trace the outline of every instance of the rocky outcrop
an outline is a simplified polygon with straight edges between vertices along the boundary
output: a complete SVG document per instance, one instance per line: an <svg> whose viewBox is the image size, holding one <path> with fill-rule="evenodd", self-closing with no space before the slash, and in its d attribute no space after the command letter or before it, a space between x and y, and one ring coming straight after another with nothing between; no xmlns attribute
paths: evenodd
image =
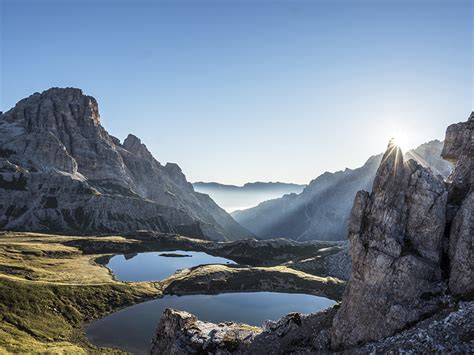
<svg viewBox="0 0 474 355"><path fill-rule="evenodd" d="M292 260L285 264L289 267L315 275L326 277L326 276L335 277L342 280L349 280L351 273L351 258L349 252L349 243L345 242L332 242L335 244L319 250L309 258L301 258Z"/></svg>
<svg viewBox="0 0 474 355"><path fill-rule="evenodd" d="M335 312L335 307L316 314L305 315L298 313L292 313L276 321L268 321L263 324L262 328L231 322L216 324L200 321L193 315L186 312L169 309L165 310L157 329L155 338L153 339L150 354L201 354L205 353L212 354L281 354L307 351L311 349L315 351L326 349L329 343L329 335L328 330Z"/></svg>
<svg viewBox="0 0 474 355"><path fill-rule="evenodd" d="M360 190L371 191L377 170L382 158L382 154L370 157L362 167L355 169L349 169L333 173L326 172L315 179L299 194L289 194L277 199L264 202L253 208L233 212L232 216L243 226L255 233L259 238L268 238L283 237L298 240L345 240L352 206L356 193ZM451 164L441 158L440 154L443 146L442 142L435 140L421 145L405 154L405 160L413 159L423 166L444 177L448 176L451 170Z"/></svg>
<svg viewBox="0 0 474 355"><path fill-rule="evenodd" d="M445 145L442 152L443 157L456 165L449 177L449 191L446 232L448 232L446 241L449 257L449 287L451 292L458 296L470 298L474 298L474 251L473 230L474 222L473 218L474 204L474 198L472 189L473 181L473 162L474 150L473 146L474 116L474 111L467 121L449 126L446 133Z"/></svg>
<svg viewBox="0 0 474 355"><path fill-rule="evenodd" d="M260 332L258 328L231 322L222 323L217 325L212 323L200 321L193 315L186 312L170 309L166 309L163 315L163 319L158 326L157 333L159 336L153 339L150 352L152 354L167 354L171 355L211 353L218 354L225 354L231 351L239 352L247 348L252 339Z"/></svg>
<svg viewBox="0 0 474 355"><path fill-rule="evenodd" d="M331 323L338 308L333 308L314 314L292 313L274 322L270 321L265 322L262 328L251 327L231 322L216 324L200 321L193 315L186 312L168 309L163 314L152 343L151 354L200 354L204 353L223 354L329 354L339 353L329 349ZM438 313L395 335L341 352L345 354L402 353L459 353L465 354L474 352L474 302L461 302L457 304L451 304Z"/></svg>
<svg viewBox="0 0 474 355"><path fill-rule="evenodd" d="M438 313L418 323L414 326L390 337L347 351L347 353L354 354L432 354L472 354L474 350L474 302L459 302L459 304L453 303Z"/></svg>
<svg viewBox="0 0 474 355"><path fill-rule="evenodd" d="M403 163L400 150L395 145L389 145L376 176L371 194L361 190L356 196L349 225L349 238L351 243L352 277L345 291L341 307L334 320L331 338L332 349L346 348L372 340L377 340L391 335L437 311L442 303L441 297L446 291L447 283L452 295L471 298L473 289L472 176L472 149L473 113L467 121L448 127L442 156L455 164L447 185L429 171L417 164L413 160Z"/></svg>
<svg viewBox="0 0 474 355"><path fill-rule="evenodd" d="M14 230L29 230L87 234L96 233L124 233L142 229L171 233L179 233L191 236L218 240L237 239L251 235L206 195L196 193L177 165L169 163L163 166L152 155L139 138L129 135L122 144L101 126L98 105L94 98L83 94L81 90L53 88L22 100L13 108L0 117L0 228Z"/></svg>
<svg viewBox="0 0 474 355"><path fill-rule="evenodd" d="M371 195L363 190L357 194L352 211L349 227L352 261L352 277L345 291L341 308L335 318L332 334L332 344L334 348L354 346L359 343L386 337L416 321L426 314L435 310L438 303L429 301L430 295L435 295L443 292L441 269L442 243L444 231L447 195L447 190L443 181L412 160L405 163L400 149L391 143L388 147L377 173Z"/></svg>

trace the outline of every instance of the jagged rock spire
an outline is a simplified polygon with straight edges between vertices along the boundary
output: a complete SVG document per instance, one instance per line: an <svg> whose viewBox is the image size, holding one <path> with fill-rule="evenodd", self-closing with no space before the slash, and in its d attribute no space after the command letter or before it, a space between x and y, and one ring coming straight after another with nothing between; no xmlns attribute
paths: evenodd
<svg viewBox="0 0 474 355"><path fill-rule="evenodd" d="M374 191L390 190L391 192L393 186L399 183L403 176L403 154L401 150L395 142L396 141L392 138L389 142L386 150L383 157L376 174L373 186Z"/></svg>
<svg viewBox="0 0 474 355"><path fill-rule="evenodd" d="M391 141L388 146L378 170L374 183L372 193L361 191L357 194L352 211L349 227L349 237L351 244L352 266L352 277L346 289L341 307L334 320L331 337L332 346L336 349L349 347L361 342L379 339L392 334L434 309L436 305L421 299L424 293L440 293L442 241L444 229L447 192L442 180L412 160L404 163L401 150Z"/></svg>
<svg viewBox="0 0 474 355"><path fill-rule="evenodd" d="M124 139L123 147L130 152L131 152L140 156L141 157L150 161L155 161L155 160L151 153L148 149L145 144L143 144L139 138L132 134L129 134L125 140Z"/></svg>

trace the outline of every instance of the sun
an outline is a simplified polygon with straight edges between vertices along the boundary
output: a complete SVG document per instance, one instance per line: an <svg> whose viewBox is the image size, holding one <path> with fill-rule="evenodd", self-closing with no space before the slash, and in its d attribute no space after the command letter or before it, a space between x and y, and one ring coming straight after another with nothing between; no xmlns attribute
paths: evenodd
<svg viewBox="0 0 474 355"><path fill-rule="evenodd" d="M402 149L402 151L406 152L409 148L409 142L408 138L406 134L403 130L398 130L394 132L393 132L391 137L395 144Z"/></svg>

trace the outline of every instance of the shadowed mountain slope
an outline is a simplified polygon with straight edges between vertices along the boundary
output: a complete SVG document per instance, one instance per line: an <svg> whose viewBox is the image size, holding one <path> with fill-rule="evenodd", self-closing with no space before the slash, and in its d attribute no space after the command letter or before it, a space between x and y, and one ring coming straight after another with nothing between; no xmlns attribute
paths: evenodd
<svg viewBox="0 0 474 355"><path fill-rule="evenodd" d="M227 211L230 212L240 209L253 207L264 201L277 198L290 193L301 193L306 185L301 185L289 183L273 182L261 182L247 183L242 186L228 185L212 182L197 182L192 184L196 191L210 195L212 199Z"/></svg>
<svg viewBox="0 0 474 355"><path fill-rule="evenodd" d="M349 169L332 173L326 172L309 183L302 193L286 195L281 198L264 202L253 208L231 213L235 220L261 238L284 237L302 241L307 240L342 240L346 239L347 227L351 209L357 190L370 191L373 183L376 172L382 158L382 154L370 157L362 167L355 169ZM441 141L433 140L405 153L405 159L415 159L422 165L430 168L436 173L446 177L451 169L451 164L442 159L440 155L443 145Z"/></svg>

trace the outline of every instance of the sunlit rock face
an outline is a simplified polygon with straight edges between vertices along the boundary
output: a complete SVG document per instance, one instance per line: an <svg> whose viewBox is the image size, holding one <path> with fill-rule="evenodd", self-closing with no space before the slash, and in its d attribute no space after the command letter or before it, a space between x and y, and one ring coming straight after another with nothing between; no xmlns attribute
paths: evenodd
<svg viewBox="0 0 474 355"><path fill-rule="evenodd" d="M236 239L250 235L206 195L196 193L176 164L160 165L137 136L129 135L123 144L101 127L98 104L94 98L83 94L80 89L68 88L53 88L22 100L12 109L0 117L0 229L48 231L78 233L124 233L142 229L165 232L175 232L193 236L219 240Z"/></svg>
<svg viewBox="0 0 474 355"><path fill-rule="evenodd" d="M451 292L458 296L470 298L474 297L474 234L473 230L474 222L473 218L474 204L474 198L472 190L473 180L473 160L474 150L473 146L474 118L473 112L467 121L449 126L447 130L445 144L442 154L444 158L449 160L455 164L455 168L449 178L449 189L447 223L447 231L449 231L447 242L449 250L449 287Z"/></svg>
<svg viewBox="0 0 474 355"><path fill-rule="evenodd" d="M333 348L350 347L362 342L383 338L403 328L436 308L436 302L429 302L428 295L439 295L443 290L441 267L442 245L444 231L447 195L447 188L440 177L436 177L428 170L412 160L404 162L401 150L391 142L383 157L375 178L372 193L361 191L357 194L352 210L349 226L352 260L352 276L344 294L342 305L334 320L331 337Z"/></svg>

